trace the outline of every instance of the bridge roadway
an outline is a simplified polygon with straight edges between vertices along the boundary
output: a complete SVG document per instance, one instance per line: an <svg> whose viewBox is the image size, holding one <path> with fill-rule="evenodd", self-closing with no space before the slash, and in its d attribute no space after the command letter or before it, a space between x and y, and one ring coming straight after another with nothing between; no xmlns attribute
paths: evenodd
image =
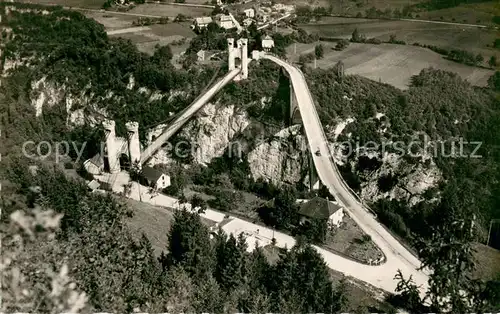
<svg viewBox="0 0 500 314"><path fill-rule="evenodd" d="M242 70L238 68L231 71L216 83L207 91L198 97L194 102L178 115L178 117L163 131L161 135L152 142L141 154L140 164L143 164L148 161L155 152L173 135L200 109L221 89L230 82L232 81L235 76Z"/></svg>
<svg viewBox="0 0 500 314"><path fill-rule="evenodd" d="M318 248L327 262L328 266L349 275L372 284L387 291L394 292L397 283L393 278L399 268L407 278L411 275L417 284L422 285L421 294L427 290L428 271L418 271L421 262L410 252L382 226L364 205L360 203L355 195L342 178L334 161L331 156L327 139L315 108L314 102L303 74L300 70L276 57L269 55L262 56L276 63L285 69L289 74L304 126L312 158L319 177L321 181L361 228L366 233L370 235L372 240L379 246L386 256L386 263L376 266L369 266L343 260L339 257L331 258L331 254L325 254L324 250ZM315 154L319 150L320 156Z"/></svg>

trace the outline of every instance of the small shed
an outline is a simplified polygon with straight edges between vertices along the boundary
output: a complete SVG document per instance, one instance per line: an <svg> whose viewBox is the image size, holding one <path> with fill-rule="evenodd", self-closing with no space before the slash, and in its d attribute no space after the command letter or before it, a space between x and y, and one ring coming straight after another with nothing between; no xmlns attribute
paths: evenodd
<svg viewBox="0 0 500 314"><path fill-rule="evenodd" d="M100 183L96 180L95 179L93 180L89 182L88 181L87 187L88 187L90 191L94 191L100 187Z"/></svg>

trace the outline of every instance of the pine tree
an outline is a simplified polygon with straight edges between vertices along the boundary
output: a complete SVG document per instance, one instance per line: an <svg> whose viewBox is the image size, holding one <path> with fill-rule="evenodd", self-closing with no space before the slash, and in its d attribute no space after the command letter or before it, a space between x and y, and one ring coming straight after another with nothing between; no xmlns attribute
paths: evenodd
<svg viewBox="0 0 500 314"><path fill-rule="evenodd" d="M214 313L222 313L224 309L224 301L222 292L217 282L214 277L210 275L207 279L203 281L198 284L194 298L193 305L196 313L201 313L205 312Z"/></svg>
<svg viewBox="0 0 500 314"><path fill-rule="evenodd" d="M166 303L166 308L168 312L179 313L193 312L192 303L193 305L194 291L195 287L188 273L181 267L173 266L165 275L165 283L168 290L168 296L165 301Z"/></svg>
<svg viewBox="0 0 500 314"><path fill-rule="evenodd" d="M174 218L174 222L171 227L169 235L168 262L168 266L176 265L181 266L192 276L198 278L202 278L207 275L211 271L213 264L213 259L208 228L202 224L199 215L195 213L191 213L183 209L175 211Z"/></svg>
<svg viewBox="0 0 500 314"><path fill-rule="evenodd" d="M338 295L334 289L330 280L328 268L317 251L309 245L303 244L304 245L294 247L283 259L279 261L270 273L272 277L268 285L268 291L273 297L275 301L275 309L284 312L286 307L290 306L294 307L301 306L300 312L337 312L340 308L339 300L343 300L340 290Z"/></svg>
<svg viewBox="0 0 500 314"><path fill-rule="evenodd" d="M216 260L215 273L215 277L223 290L228 291L235 288L240 284L242 279L241 270L243 256L237 245L237 241L233 235L231 234L225 242L226 236L222 231L218 232L215 250Z"/></svg>

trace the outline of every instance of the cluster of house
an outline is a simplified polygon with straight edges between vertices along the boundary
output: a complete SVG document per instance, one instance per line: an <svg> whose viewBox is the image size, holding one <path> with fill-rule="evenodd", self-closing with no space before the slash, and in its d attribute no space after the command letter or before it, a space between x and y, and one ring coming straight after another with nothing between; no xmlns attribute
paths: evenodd
<svg viewBox="0 0 500 314"><path fill-rule="evenodd" d="M261 25L269 22L273 19L276 19L291 13L295 11L295 5L275 4L274 5L270 2L263 2L257 6L253 4L248 4L249 6L244 5L239 12L233 12L234 15L241 16L243 26L248 27L254 23L257 25ZM232 13L227 14L219 14L214 17L199 17L194 19L193 24L193 28L203 29L213 22L225 29L239 28L240 26L238 21L234 17Z"/></svg>
<svg viewBox="0 0 500 314"><path fill-rule="evenodd" d="M145 165L142 169L139 175L139 183L145 186L151 187L155 190L160 191L170 186L171 182L170 176L169 176L157 169ZM108 182L100 182L94 179L86 183L89 190L98 192L103 191L112 191L112 185Z"/></svg>

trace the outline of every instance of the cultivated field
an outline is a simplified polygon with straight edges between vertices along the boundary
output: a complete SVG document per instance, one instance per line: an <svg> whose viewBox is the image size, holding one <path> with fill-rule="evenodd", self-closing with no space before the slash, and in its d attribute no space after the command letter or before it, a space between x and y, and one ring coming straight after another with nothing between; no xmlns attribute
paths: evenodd
<svg viewBox="0 0 500 314"><path fill-rule="evenodd" d="M379 81L390 84L401 89L407 89L411 76L418 74L424 68L432 67L448 71L457 73L463 78L476 85L482 86L486 85L489 77L493 74L492 70L464 65L444 59L443 56L424 48L405 45L382 44L378 45L366 44L359 44L351 43L344 51L335 51L331 48L335 43L323 43L325 46L325 55L323 59L317 60L317 67L324 68L328 68L334 65L341 60L344 64L346 74L357 74L373 80ZM315 44L297 44L297 54L294 55L294 47L293 45L288 48L288 53L293 60L298 60L298 54L304 53L313 52Z"/></svg>
<svg viewBox="0 0 500 314"><path fill-rule="evenodd" d="M500 58L500 51L486 46L491 46L498 34L495 30L481 29L474 27L470 27L454 25L438 24L423 22L388 20L375 20L340 18L331 17L322 19L319 23L313 24L305 24L299 26L312 33L317 33L325 37L333 37L350 38L353 32L356 28L367 37L374 37L384 41L388 40L391 34L396 35L397 39L406 41L408 43L417 43L432 45L449 49L463 49L476 53L480 53L486 58L495 54Z"/></svg>
<svg viewBox="0 0 500 314"><path fill-rule="evenodd" d="M493 15L498 15L500 11L500 7L498 2L492 1L491 2L487 2L467 4L462 4L456 7L438 10L418 12L420 18L425 19L449 21L454 21L460 23L480 24L487 25L493 25L492 21Z"/></svg>
<svg viewBox="0 0 500 314"><path fill-rule="evenodd" d="M150 54L153 53L157 44L161 46L186 38L186 42L182 45L176 45L171 47L174 54L178 54L187 49L190 39L197 35L190 28L191 22L160 24L145 26L134 26L131 24L139 18L137 16L125 15L108 12L85 12L86 16L94 19L98 22L104 25L110 37L118 37L128 39L137 46L140 51Z"/></svg>
<svg viewBox="0 0 500 314"><path fill-rule="evenodd" d="M175 5L165 4L143 4L134 8L126 13L139 14L151 15L160 16L175 17L179 14L182 14L188 17L197 17L210 15L212 8L196 7L191 7Z"/></svg>
<svg viewBox="0 0 500 314"><path fill-rule="evenodd" d="M99 23L103 25L107 31L122 29L132 27L132 22L138 19L138 17L126 15L121 15L110 12L83 11L82 13L87 17L95 20Z"/></svg>
<svg viewBox="0 0 500 314"><path fill-rule="evenodd" d="M40 4L51 5L58 5L72 7L80 7L85 8L98 9L102 8L102 7L106 0L38 0L28 1L22 0L18 2L27 2Z"/></svg>

